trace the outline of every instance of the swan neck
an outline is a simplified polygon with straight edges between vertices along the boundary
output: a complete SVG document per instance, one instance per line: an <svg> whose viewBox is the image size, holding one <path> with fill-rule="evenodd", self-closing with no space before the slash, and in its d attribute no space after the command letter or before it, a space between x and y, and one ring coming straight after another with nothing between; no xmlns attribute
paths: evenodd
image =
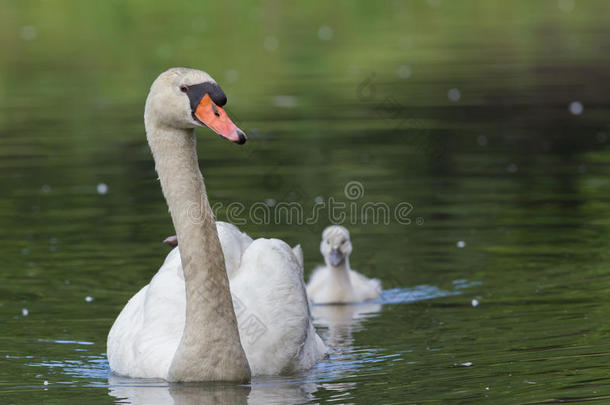
<svg viewBox="0 0 610 405"><path fill-rule="evenodd" d="M154 157L156 168L178 238L186 292L186 321L182 337L169 370L168 379L172 381L217 381L221 380L242 381L249 380L250 370L241 344L221 247L213 214L208 201L203 177L199 169L193 130L158 127L147 122L147 138Z"/></svg>
<svg viewBox="0 0 610 405"><path fill-rule="evenodd" d="M339 265L335 266L331 265L327 260L327 264L330 269L332 274L336 281L345 285L351 285L349 274L350 266L348 257L345 257L343 261Z"/></svg>

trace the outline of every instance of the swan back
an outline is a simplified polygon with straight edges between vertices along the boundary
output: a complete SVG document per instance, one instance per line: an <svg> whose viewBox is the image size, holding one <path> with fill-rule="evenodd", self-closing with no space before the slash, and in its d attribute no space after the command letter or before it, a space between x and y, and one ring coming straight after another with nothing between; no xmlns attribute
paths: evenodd
<svg viewBox="0 0 610 405"><path fill-rule="evenodd" d="M239 272L231 281L231 285L237 317L240 324L240 337L251 367L253 375L268 375L292 372L299 369L309 368L325 354L326 348L315 332L311 320L308 301L305 291L302 273L302 266L289 245L279 239L256 239L245 252Z"/></svg>
<svg viewBox="0 0 610 405"><path fill-rule="evenodd" d="M228 278L231 279L236 275L241 263L243 254L253 241L248 235L240 231L234 224L218 221L216 223L218 234L223 250Z"/></svg>

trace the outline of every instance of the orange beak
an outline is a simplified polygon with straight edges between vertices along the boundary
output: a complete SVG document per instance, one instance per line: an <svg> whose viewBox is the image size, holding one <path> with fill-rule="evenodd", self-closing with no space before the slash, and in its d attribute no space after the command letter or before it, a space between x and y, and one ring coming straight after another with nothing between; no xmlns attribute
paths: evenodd
<svg viewBox="0 0 610 405"><path fill-rule="evenodd" d="M246 134L233 123L224 109L213 102L210 96L206 93L198 105L194 113L195 117L203 124L221 136L234 142L241 145L246 142L247 139Z"/></svg>

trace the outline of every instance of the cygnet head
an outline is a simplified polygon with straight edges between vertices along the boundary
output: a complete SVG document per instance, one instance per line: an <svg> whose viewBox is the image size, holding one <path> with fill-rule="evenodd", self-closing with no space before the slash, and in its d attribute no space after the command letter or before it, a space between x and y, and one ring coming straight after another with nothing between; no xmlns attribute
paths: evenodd
<svg viewBox="0 0 610 405"><path fill-rule="evenodd" d="M172 68L161 74L152 85L146 102L145 115L145 122L147 129L165 127L183 129L191 129L201 125L209 128L221 136L239 144L244 144L247 138L244 132L235 125L222 107L226 104L227 98L223 91L210 75L200 70L185 68Z"/></svg>
<svg viewBox="0 0 610 405"><path fill-rule="evenodd" d="M352 247L349 232L344 226L332 225L325 229L322 234L322 239L320 247L320 250L325 259L327 265L334 267L336 267L344 263L352 252Z"/></svg>

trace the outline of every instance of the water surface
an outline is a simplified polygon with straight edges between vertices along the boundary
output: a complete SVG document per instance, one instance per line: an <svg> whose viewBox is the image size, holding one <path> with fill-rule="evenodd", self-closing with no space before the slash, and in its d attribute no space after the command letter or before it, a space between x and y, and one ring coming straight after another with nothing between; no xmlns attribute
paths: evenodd
<svg viewBox="0 0 610 405"><path fill-rule="evenodd" d="M431 1L288 4L280 2L201 5L180 0L159 6L136 1L87 3L1 0L0 5L0 403L206 403L400 403L455 402L534 403L562 400L604 400L610 396L608 322L610 287L610 161L608 117L610 50L607 2L540 1L536 2ZM152 278L168 251L160 242L173 231L144 135L142 116L147 87L161 70L179 65L203 68L218 80L229 97L228 110L252 139L240 148L198 129L200 165L219 219L230 219L254 237L278 237L304 246L306 274L322 260L318 250L320 233L332 221L326 211L313 223L299 224L284 217L263 223L229 211L229 204L277 206L280 202L299 202L307 212L331 198L346 204L344 221L353 235L352 267L384 281L384 298L361 306L314 308L318 332L331 347L331 355L312 370L293 376L258 378L249 386L203 384L181 385L124 379L110 374L104 345L111 324L128 299ZM365 203L382 203L393 210L389 220L361 215ZM394 209L410 207L398 221ZM357 194L346 194L346 185L355 186Z"/></svg>

